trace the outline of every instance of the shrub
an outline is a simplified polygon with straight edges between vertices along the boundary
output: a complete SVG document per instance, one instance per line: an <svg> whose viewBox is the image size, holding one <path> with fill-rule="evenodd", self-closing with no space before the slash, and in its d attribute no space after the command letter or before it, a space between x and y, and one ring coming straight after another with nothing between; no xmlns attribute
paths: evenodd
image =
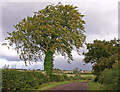
<svg viewBox="0 0 120 92"><path fill-rule="evenodd" d="M87 76L86 79L88 81L95 79L91 76Z"/></svg>
<svg viewBox="0 0 120 92"><path fill-rule="evenodd" d="M64 79L66 80L70 80L70 79L67 75L63 74Z"/></svg>
<svg viewBox="0 0 120 92"><path fill-rule="evenodd" d="M74 78L76 80L80 79L81 78L80 74L76 74Z"/></svg>
<svg viewBox="0 0 120 92"><path fill-rule="evenodd" d="M98 77L95 77L94 82L97 82L98 81Z"/></svg>
<svg viewBox="0 0 120 92"><path fill-rule="evenodd" d="M60 75L59 78L60 76L59 81L65 81L64 75Z"/></svg>
<svg viewBox="0 0 120 92"><path fill-rule="evenodd" d="M68 77L68 80L77 80L81 79L81 75L77 74L73 77L73 76Z"/></svg>
<svg viewBox="0 0 120 92"><path fill-rule="evenodd" d="M50 82L50 79L46 76L45 75L42 79L42 83L46 83Z"/></svg>
<svg viewBox="0 0 120 92"><path fill-rule="evenodd" d="M79 78L82 80L86 80L86 78L84 77Z"/></svg>
<svg viewBox="0 0 120 92"><path fill-rule="evenodd" d="M40 73L42 72L28 71L20 71L7 69L6 71L5 68L2 72L2 90L4 91L17 90L21 90L23 88L38 88L38 84L39 86L40 84L48 82L48 78L45 77L44 74Z"/></svg>
<svg viewBox="0 0 120 92"><path fill-rule="evenodd" d="M52 82L56 82L63 81L65 80L64 76L65 77L64 75L52 75L50 78L51 83Z"/></svg>
<svg viewBox="0 0 120 92"><path fill-rule="evenodd" d="M108 69L102 70L104 71L100 73L102 74L99 76L99 82L104 85L107 89L114 90L118 90L119 85L118 82L118 77L119 79L118 74L118 69L112 68L113 69Z"/></svg>
<svg viewBox="0 0 120 92"><path fill-rule="evenodd" d="M70 80L74 80L74 77L72 76L69 77Z"/></svg>
<svg viewBox="0 0 120 92"><path fill-rule="evenodd" d="M50 80L52 82L56 81L57 83L59 80L59 75L51 75Z"/></svg>
<svg viewBox="0 0 120 92"><path fill-rule="evenodd" d="M68 75L62 74L64 75L52 75L50 78L46 76L44 76L44 74L40 72L32 71L20 71L8 69L4 69L2 72L2 91L8 91L12 90L11 91L24 89L27 88L35 88L37 89L39 85L43 84L41 83L53 82L57 82L67 80L68 80L70 79L66 76Z"/></svg>

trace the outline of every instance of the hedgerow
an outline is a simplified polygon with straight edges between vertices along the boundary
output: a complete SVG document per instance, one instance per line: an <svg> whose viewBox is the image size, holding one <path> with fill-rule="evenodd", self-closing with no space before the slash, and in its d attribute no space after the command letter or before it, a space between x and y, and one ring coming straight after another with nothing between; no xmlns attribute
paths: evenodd
<svg viewBox="0 0 120 92"><path fill-rule="evenodd" d="M2 72L2 91L9 92L7 91L12 91L10 92L18 90L33 88L31 89L38 89L40 84L51 82L59 82L63 81L76 80L80 80L83 78L79 75L77 75L74 77L71 76L69 77L66 75L65 74L59 75L52 74L51 77L44 75L42 72L38 71L40 72L34 71L21 71L9 69L3 69ZM89 78L85 77L84 80L91 80L91 78Z"/></svg>
<svg viewBox="0 0 120 92"><path fill-rule="evenodd" d="M45 76L44 75L44 74L40 72L30 71L21 71L6 69L8 70L2 70L2 89L3 91L16 90L21 90L23 88L38 88L38 84L39 85L43 83L47 83L48 82L48 78Z"/></svg>
<svg viewBox="0 0 120 92"><path fill-rule="evenodd" d="M40 85L44 83L51 82L58 82L62 81L69 80L68 76L64 74L62 75L52 75L49 79L49 77L44 75L42 72L30 71L21 71L9 69L3 69L2 72L2 91L19 90L29 88L33 88L37 89L39 86Z"/></svg>

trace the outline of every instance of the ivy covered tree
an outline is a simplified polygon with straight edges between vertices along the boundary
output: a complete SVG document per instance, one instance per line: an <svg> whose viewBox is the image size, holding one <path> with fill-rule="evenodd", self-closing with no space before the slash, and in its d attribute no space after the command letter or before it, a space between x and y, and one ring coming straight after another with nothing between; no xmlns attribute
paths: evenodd
<svg viewBox="0 0 120 92"><path fill-rule="evenodd" d="M22 21L15 25L14 26L16 30L11 33L8 32L9 36L5 39L9 41L9 46L13 46L17 51L17 52L22 60L31 62L32 60L37 61L38 59L42 59L44 58L44 68L49 76L52 74L53 66L53 62L54 58L53 56L56 52L56 54L60 54L65 57L68 57L68 62L73 59L71 52L74 49L72 48L76 48L76 49L79 54L79 48L82 47L86 37L84 33L85 33L84 27L85 21L83 20L84 14L83 16L80 12L79 14L77 7L72 5L63 5L60 3L56 4L58 5L50 5L46 6L46 8L41 10L37 12L34 12L34 16L30 17L31 16L27 16L27 18L24 18Z"/></svg>
<svg viewBox="0 0 120 92"><path fill-rule="evenodd" d="M118 47L119 43L118 45L118 40L114 39L115 40L107 41L103 40L103 41L98 40L94 40L94 43L89 43L85 44L87 45L88 52L84 53L85 59L84 57L84 62L87 63L91 63L93 66L93 68L92 68L94 72L95 75L99 76L100 72L107 68L109 69L113 67L114 64L118 62L118 58L119 54L118 51Z"/></svg>

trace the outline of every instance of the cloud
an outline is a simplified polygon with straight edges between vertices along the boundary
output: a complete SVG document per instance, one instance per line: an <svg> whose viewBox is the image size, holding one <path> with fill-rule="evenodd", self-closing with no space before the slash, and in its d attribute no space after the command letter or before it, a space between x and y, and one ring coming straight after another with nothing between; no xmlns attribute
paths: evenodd
<svg viewBox="0 0 120 92"><path fill-rule="evenodd" d="M58 58L55 58L54 63L54 68L58 68L62 70L72 70L76 67L78 67L80 69L87 70L91 70L92 68L91 64L84 65L84 63L80 61L82 60L80 59L77 60L76 58L76 60L71 62L71 64L67 63L67 60ZM5 60L7 59L0 59L0 68L2 68L6 65L7 67L9 64L9 68L20 69L31 69L31 70L35 69L39 69L44 70L44 67L43 62L36 62L38 63L33 62L33 64L29 65L28 61L27 64L27 66L25 66L25 62L23 61L10 61L12 62Z"/></svg>
<svg viewBox="0 0 120 92"><path fill-rule="evenodd" d="M20 3L16 2L11 3L13 2L5 2L1 5L3 5L2 10L2 31L3 37L6 36L7 36L7 32L11 32L15 30L13 26L14 25L15 25L21 21L22 19L28 17L26 16L31 16L35 13L32 13L39 10L39 9L46 8L44 7L50 3L45 2L37 3L39 2L34 2L34 4L31 2L25 2L27 3L23 2L18 2Z"/></svg>
<svg viewBox="0 0 120 92"><path fill-rule="evenodd" d="M0 58L4 58L8 60L9 61L19 61L19 59L20 61L19 56L16 51L11 48L7 49L9 48L6 46L2 46L1 44L3 43L0 43Z"/></svg>
<svg viewBox="0 0 120 92"><path fill-rule="evenodd" d="M87 37L91 43L94 40L90 37L89 39L89 36L93 35L92 37L95 39L97 33L97 38L102 38L106 38L105 36L111 35L109 36L109 39L113 37L113 38L116 37L117 39L118 27L118 16L117 12L118 10L117 3L118 5L117 0L116 1L116 2L111 1L107 2L105 2L109 0L103 1L98 1L94 0L90 1L86 0L85 1L81 0L81 2L69 2L69 0L63 4L70 4L68 3L78 6L79 11L85 15L86 26L85 24L86 30L85 28ZM50 2L32 2L34 3L28 2L19 2L9 3L7 2L3 3L3 18L2 16L3 21L2 26L3 24L3 37L7 36L7 31L12 32L14 30L13 25L16 24L25 17L29 15L30 16L32 16L34 11L37 11L41 9L45 8L45 6L53 3L52 1ZM115 34L111 37L111 36L114 32ZM104 35L104 37L102 36L100 35Z"/></svg>
<svg viewBox="0 0 120 92"><path fill-rule="evenodd" d="M6 65L7 67L9 64L9 68L20 69L39 69L43 70L44 68L43 63L41 62L34 63L36 62L32 63L34 64L29 65L28 61L27 64L27 66L26 66L24 61L10 61L12 62L5 60L7 59L0 59L0 68L2 68Z"/></svg>
<svg viewBox="0 0 120 92"><path fill-rule="evenodd" d="M95 39L99 39L99 38L103 40L103 39L110 40L114 38L115 36L117 39L118 33L118 20L117 7L114 7L114 4L110 3L108 1L108 5L107 3L103 3L97 4L99 3L91 4L90 4L89 8L86 13L86 28L87 42L91 42ZM117 4L117 3L115 4L116 6Z"/></svg>
<svg viewBox="0 0 120 92"><path fill-rule="evenodd" d="M76 67L78 67L80 69L87 70L91 70L92 69L92 65L90 64L88 64L84 65L83 60L83 58L76 59L75 58L73 62L72 60L70 65L67 61L68 60L62 59L58 58L60 59L56 58L55 57L54 64L54 68L58 68L62 70L72 70Z"/></svg>
<svg viewBox="0 0 120 92"><path fill-rule="evenodd" d="M71 0L56 0L58 1L54 0L17 0L17 2L61 2L59 1L64 2L78 2L78 0L73 0L75 1ZM96 0L82 0L79 2L118 2L120 0L98 0L100 1ZM16 2L16 0L4 0L1 2Z"/></svg>

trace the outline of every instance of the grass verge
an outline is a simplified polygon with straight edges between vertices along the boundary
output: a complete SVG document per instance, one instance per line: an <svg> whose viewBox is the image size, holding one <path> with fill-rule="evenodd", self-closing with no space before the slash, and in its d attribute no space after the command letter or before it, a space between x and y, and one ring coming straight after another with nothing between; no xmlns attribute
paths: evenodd
<svg viewBox="0 0 120 92"><path fill-rule="evenodd" d="M65 84L70 83L70 81L65 81L61 82L55 82L45 83L39 86L40 87L36 90L47 90L52 88L58 86Z"/></svg>
<svg viewBox="0 0 120 92"><path fill-rule="evenodd" d="M88 88L89 92L92 92L94 90L104 90L104 89L99 83L95 82L88 82Z"/></svg>

